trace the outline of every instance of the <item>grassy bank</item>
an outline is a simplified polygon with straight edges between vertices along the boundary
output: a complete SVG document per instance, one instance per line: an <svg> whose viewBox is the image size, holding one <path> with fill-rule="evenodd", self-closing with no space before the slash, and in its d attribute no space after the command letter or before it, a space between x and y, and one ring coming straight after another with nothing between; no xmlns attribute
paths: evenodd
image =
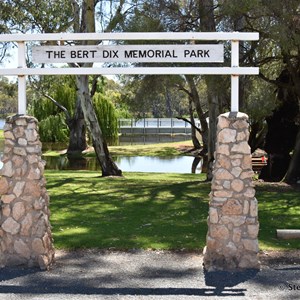
<svg viewBox="0 0 300 300"><path fill-rule="evenodd" d="M101 178L98 172L90 172L46 171L47 185L51 198L51 219L56 248L92 248L129 249L133 248L154 249L187 249L192 250L204 248L207 228L206 221L208 210L208 195L210 191L210 184L203 182L204 175L182 174L126 173L124 178ZM300 209L299 192L291 187L283 187L279 185L258 185L257 190L257 197L259 201L260 229L259 241L261 249L294 249L300 247L300 240L282 241L277 240L275 236L275 228L299 228Z"/></svg>
<svg viewBox="0 0 300 300"><path fill-rule="evenodd" d="M114 146L109 146L110 155L114 156L118 155L123 156L176 156L184 154L180 150L187 147L192 147L192 141L181 141L183 142L161 143L156 144L136 145ZM44 152L44 156L58 156L64 154L67 150L61 151L49 150ZM84 151L84 156L90 157L94 157L95 155L93 148L89 148L88 150Z"/></svg>
<svg viewBox="0 0 300 300"><path fill-rule="evenodd" d="M109 149L111 155L136 156L176 156L184 154L180 149L187 147L192 147L192 141L183 141L181 142L163 143L155 144L137 145L115 146L110 146Z"/></svg>

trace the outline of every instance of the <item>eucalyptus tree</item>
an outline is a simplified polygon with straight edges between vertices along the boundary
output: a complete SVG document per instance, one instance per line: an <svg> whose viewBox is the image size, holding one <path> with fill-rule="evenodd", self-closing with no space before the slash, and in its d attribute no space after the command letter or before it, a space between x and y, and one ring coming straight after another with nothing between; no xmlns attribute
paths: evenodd
<svg viewBox="0 0 300 300"><path fill-rule="evenodd" d="M265 148L269 154L268 166L262 175L265 180L280 180L285 176L285 181L289 183L296 182L300 177L300 66L300 6L298 0L282 1L276 0L272 1L244 0L246 1L230 0L219 1L221 6L220 12L232 20L244 19L243 30L260 32L260 38L259 42L254 42L248 46L248 51L244 54L245 61L260 67L260 78L266 82L260 86L269 84L268 90L272 89L271 84L273 87L273 103L268 107L274 110L269 112L269 116L266 118L268 125L268 129L266 137ZM291 160L289 159L291 151L293 154ZM257 107L262 106L258 102Z"/></svg>
<svg viewBox="0 0 300 300"><path fill-rule="evenodd" d="M216 31L217 26L215 18L215 1L211 0L196 1L192 0L184 1L172 1L153 0L142 3L135 11L135 15L131 19L127 19L124 25L125 30L134 31L142 29L145 31L171 31L175 32L198 31ZM223 97L216 88L216 81L207 76L182 75L180 83L177 83L178 88L186 93L191 100L196 109L201 125L201 131L204 148L208 153L210 168L214 158L216 125L216 119L222 109ZM207 86L207 98L209 121L209 127L206 120L208 114L203 108L203 103L195 83L200 79L204 78ZM210 170L207 175L208 180L212 178Z"/></svg>
<svg viewBox="0 0 300 300"><path fill-rule="evenodd" d="M89 86L89 77L86 75L76 75L76 83L78 99L79 99L83 113L85 122L92 136L92 140L96 155L102 170L102 176L121 176L122 172L113 161L111 157L102 131L97 119L97 116L93 104ZM83 33L94 32L96 31L95 16L95 0L87 0L83 1L81 6L74 0L73 1L73 5L75 13L75 20L73 24L73 28L74 32L79 32ZM111 30L122 18L121 10L124 3L121 0L114 16L107 25L106 30ZM95 44L95 41L82 41L82 45L91 45ZM79 64L79 67L92 67L92 63L85 63L83 64Z"/></svg>
<svg viewBox="0 0 300 300"><path fill-rule="evenodd" d="M96 12L99 8L98 15L102 16L109 14L107 19L103 20L104 31L112 31L118 23L123 17L123 12L124 0L122 0L117 3L113 1L87 0L58 1L52 0L48 1L38 0L30 0L26 1L18 0L5 0L0 3L1 20L1 25L9 32L21 32L25 33L32 32L50 33L51 32L95 32ZM76 110L73 120L75 131L74 137L80 136L85 130L85 125L90 130L96 154L101 167L103 176L114 175L118 176L122 174L111 158L100 127L98 123L94 108L92 103L88 76L76 76L77 99L76 106ZM93 44L91 41L83 41L83 45ZM77 150L81 151L84 145L82 145ZM92 67L92 64L84 66ZM106 3L108 6L104 8L103 7ZM102 7L105 11L101 11Z"/></svg>

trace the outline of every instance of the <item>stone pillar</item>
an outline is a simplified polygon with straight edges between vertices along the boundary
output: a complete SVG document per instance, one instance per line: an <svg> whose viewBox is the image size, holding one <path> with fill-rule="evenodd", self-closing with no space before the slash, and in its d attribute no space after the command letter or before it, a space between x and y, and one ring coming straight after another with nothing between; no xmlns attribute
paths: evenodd
<svg viewBox="0 0 300 300"><path fill-rule="evenodd" d="M257 256L259 248L257 239L259 227L257 201L255 197L255 190L253 186L252 179L253 175L251 153L248 143L249 132L248 129L248 115L241 113L226 113L218 116L217 139L212 185L210 196L207 240L204 252L204 265L207 271L220 270L233 270L242 269L259 268L259 264Z"/></svg>
<svg viewBox="0 0 300 300"><path fill-rule="evenodd" d="M4 129L5 145L2 159L3 165L1 172L0 187L1 201L0 232L0 263L2 266L21 265L26 265L30 267L38 266L42 269L47 269L54 259L54 251L49 220L50 213L49 208L49 197L45 186L46 182L44 176L44 162L41 158L41 143L39 139L37 124L37 120L33 117L21 115L17 115L12 117L7 118Z"/></svg>

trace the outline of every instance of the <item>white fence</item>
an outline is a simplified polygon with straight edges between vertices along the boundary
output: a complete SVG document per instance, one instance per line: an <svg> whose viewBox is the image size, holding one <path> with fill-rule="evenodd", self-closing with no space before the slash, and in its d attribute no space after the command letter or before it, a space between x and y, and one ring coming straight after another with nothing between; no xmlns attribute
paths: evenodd
<svg viewBox="0 0 300 300"><path fill-rule="evenodd" d="M179 134L190 135L191 133L191 125L187 122L173 118L144 118L140 119L118 119L119 127L119 132L123 135L156 135L154 134L167 135ZM195 121L196 126L199 127L200 123L197 118Z"/></svg>

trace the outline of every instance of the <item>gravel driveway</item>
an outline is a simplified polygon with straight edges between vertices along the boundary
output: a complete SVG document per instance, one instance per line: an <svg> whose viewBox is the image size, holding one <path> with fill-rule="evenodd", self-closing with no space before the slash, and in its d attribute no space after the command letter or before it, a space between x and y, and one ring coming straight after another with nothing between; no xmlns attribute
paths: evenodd
<svg viewBox="0 0 300 300"><path fill-rule="evenodd" d="M300 259L299 255L294 259L285 260L279 259L274 260L262 257L263 264L260 272L251 270L236 273L220 272L204 273L202 266L203 255L199 253L162 252L158 251L104 252L92 250L69 252L58 251L55 265L49 271L43 272L36 269L6 268L0 270L0 299L8 300L13 299L78 299L82 300L89 299L172 299L180 300L191 299L271 299L300 299Z"/></svg>

